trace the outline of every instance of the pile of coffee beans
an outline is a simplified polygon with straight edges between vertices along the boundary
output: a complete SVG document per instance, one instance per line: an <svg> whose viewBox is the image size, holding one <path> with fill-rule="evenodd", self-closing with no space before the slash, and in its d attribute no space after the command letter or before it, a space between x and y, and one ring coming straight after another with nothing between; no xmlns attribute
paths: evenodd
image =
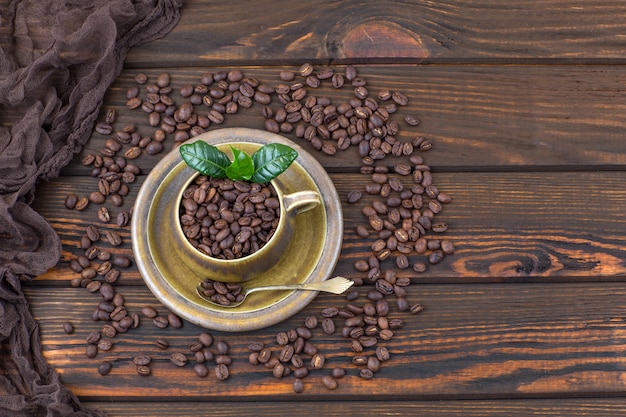
<svg viewBox="0 0 626 417"><path fill-rule="evenodd" d="M280 218L280 203L274 187L270 184L261 184L244 181L234 181L228 178L218 179L200 175L184 190L180 210L180 222L184 233L190 243L202 253L220 259L238 259L256 252L266 244L274 234Z"/></svg>
<svg viewBox="0 0 626 417"><path fill-rule="evenodd" d="M385 345L405 324L406 314L417 314L425 309L421 303L408 301L406 290L415 274L421 274L456 250L452 241L443 237L449 226L437 218L452 198L434 184L432 171L419 153L429 151L434 145L417 133L406 141L400 133L403 128L413 129L421 123L413 114L402 114L410 99L401 92L378 87L375 91L353 65L340 70L305 63L299 69L279 71L276 82L262 82L238 70L201 73L197 83L174 88L169 73L162 73L154 80L139 72L135 77L136 84L126 91L126 108L145 112L152 132L140 132L133 122L117 128L115 111L109 108L94 129L104 140L98 153L85 155L82 160L98 183L87 195L68 194L64 205L69 209L83 211L91 204L98 205L97 217L101 226L88 225L80 244L85 252L70 261L70 266L79 276L70 282L101 297L92 319L106 323L87 337L87 356L94 357L111 349L116 335L138 327L142 320L150 320L158 329L182 327L183 321L173 313L160 314L152 306L144 306L139 313L126 310L124 297L114 289L122 270L133 265L129 258L112 254L112 249L123 244L121 231L127 228L133 210L124 210L125 199L141 170L132 162L138 158L163 152L167 138L172 138L175 146L225 122L226 118L242 109L260 108L266 130L288 136L330 157L344 151L358 153L363 184L345 195L347 204L360 205L364 220L353 234L369 246L371 254L354 262L354 286L345 296L345 300L306 317L302 326L278 333L273 341L250 341L249 363L266 367L275 378L294 377L293 391L304 392L304 378L313 372L322 373L321 383L328 389L337 389L340 379L355 369L358 376L370 380L392 356ZM199 177L186 192L181 207L181 225L194 246L208 255L232 258L253 252L270 238L277 219L277 200L271 188ZM172 350L164 338L156 339L156 349L170 352L169 362L181 368L194 361L194 373L199 377L209 376L208 364L213 362L216 379L228 380L231 361L227 341L220 341L212 351L213 336L202 332L186 351ZM347 364L332 363L314 344L315 338L338 334L346 341ZM224 303L237 300L239 289L234 285L206 281L206 295L219 297ZM144 355L131 359L139 375L151 375L152 356ZM348 91L342 99L333 102L324 91ZM104 376L112 370L112 361L104 360L97 371ZM68 334L74 330L71 323L63 324Z"/></svg>
<svg viewBox="0 0 626 417"><path fill-rule="evenodd" d="M227 283L213 280L206 278L201 283L203 296L220 305L228 306L234 303L238 303L242 301L244 297L242 293L243 288L240 283Z"/></svg>

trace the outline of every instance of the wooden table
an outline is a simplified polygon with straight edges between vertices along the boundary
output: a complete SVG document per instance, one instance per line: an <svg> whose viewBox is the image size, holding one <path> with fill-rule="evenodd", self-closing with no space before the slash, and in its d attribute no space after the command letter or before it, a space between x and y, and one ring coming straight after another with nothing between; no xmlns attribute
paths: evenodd
<svg viewBox="0 0 626 417"><path fill-rule="evenodd" d="M179 25L164 38L134 49L127 58L125 69L106 95L102 110L116 109L115 130L132 121L143 136L152 134L145 112L126 108L126 92L139 72L154 80L161 72L169 72L177 104L183 102L176 90L189 83L196 85L204 72L239 70L266 84L278 84L280 70L297 71L304 62L342 74L347 64L356 66L373 98L381 88L402 92L410 100L395 115L401 127L396 139L407 142L420 135L434 144L428 152L416 151L432 169L433 183L453 198L437 216L450 227L440 238L452 241L457 251L423 273L400 269L397 275L411 278L407 299L425 306L419 315L396 311L394 297L389 295L393 316L406 322L389 341L378 341L392 356L370 380L359 377L348 338L314 329L312 342L328 357L323 370L312 370L304 380L304 393L293 392L293 374L277 380L269 369L248 363L248 342L261 341L276 349L276 333L302 326L307 315L320 315L322 308L347 304L341 296L321 295L294 317L266 329L238 334L210 331L216 341L227 341L233 361L227 381L196 377L188 347L203 330L187 322L180 328L159 329L143 316L139 327L112 338L114 348L87 359L86 336L104 325L90 318L101 297L69 284L78 274L69 269L69 261L84 253L78 246L87 226L120 232L124 244L111 250L117 255L132 256L129 228L99 222L95 203L82 212L64 208L66 194L86 195L97 188L97 181L80 162L87 153L98 153L107 137L96 134L57 180L39 186L34 207L48 218L63 240L63 254L57 266L25 288L40 326L46 359L62 374L62 380L83 402L115 416L436 415L625 415L626 289L626 219L623 204L626 197L626 118L624 33L626 28L626 4L620 0L587 1L565 0L514 2L462 0L447 2L337 2L317 0L306 2L215 2L191 0L186 2ZM344 242L336 273L358 279L353 263L370 257L373 238L358 238L354 228L365 221L359 204L347 204L347 192L364 187L370 176L360 173L361 160L354 147L330 156L309 148L328 171L341 197L344 211ZM147 288L135 266L125 269L115 287L131 313L151 304L162 316L168 313ZM228 116L220 127L265 128L259 103ZM142 181L163 154L136 159L142 171L121 208L105 203L112 213L129 209ZM152 355L151 376L139 376L131 359L140 354ZM322 91L336 104L351 97L353 86L334 91L326 80ZM337 366L347 371L335 390L325 388L321 379ZM182 369L171 364L168 356L175 351L185 351L191 360ZM106 359L114 364L108 376L98 374L98 365ZM402 121L405 114L418 116L421 123L413 128ZM354 304L362 304L372 285L366 282ZM167 338L171 348L163 352L155 346L157 338ZM62 331L65 321L75 325L70 336ZM306 147L305 140L286 134ZM174 147L170 137L164 152Z"/></svg>

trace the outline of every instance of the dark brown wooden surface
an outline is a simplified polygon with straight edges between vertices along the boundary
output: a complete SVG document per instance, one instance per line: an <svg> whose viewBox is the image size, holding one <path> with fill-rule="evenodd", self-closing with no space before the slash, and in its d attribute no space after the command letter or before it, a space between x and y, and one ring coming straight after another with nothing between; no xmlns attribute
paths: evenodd
<svg viewBox="0 0 626 417"><path fill-rule="evenodd" d="M203 329L186 322L181 329L158 329L144 319L138 329L116 336L113 349L91 360L85 356L85 335L103 325L90 319L100 297L68 284L77 275L68 268L68 261L83 252L77 245L87 225L120 231L124 243L113 252L132 256L129 229L98 223L95 204L81 213L63 208L66 194L91 192L97 184L80 162L83 155L100 150L104 137L95 133L83 151L54 182L39 185L34 205L58 232L64 248L58 265L25 287L34 314L39 321L45 356L81 400L114 416L381 415L512 415L625 415L626 282L626 174L624 37L626 6L622 1L529 1L521 3L493 1L403 2L231 2L227 4L195 0L186 2L179 25L166 37L132 50L124 72L106 94L103 109L116 108L119 126L132 121L141 131L150 132L145 114L125 108L125 92L139 71L154 79L160 72L170 72L174 88L198 81L202 72L237 69L266 83L276 84L280 69L295 69L307 61L339 71L354 63L373 94L382 87L402 91L410 100L400 113L416 115L422 122L416 127L401 126L400 140L422 135L435 145L422 155L431 167L435 184L454 198L438 217L451 226L444 236L455 244L456 252L421 275L405 269L398 275L412 277L408 298L425 306L421 314L393 313L407 322L386 345L393 355L370 381L358 378L347 339L315 330L314 342L328 355L328 368L305 378L305 393L294 394L291 377L276 380L268 369L248 364L246 344L253 339L271 343L276 333L302 324L305 317L331 305L346 304L335 296L319 295L309 306L286 321L266 329L236 335L211 331L215 339L229 342L234 361L228 381L197 377L190 365L176 369L153 343L159 336L169 339L171 350L184 350ZM359 239L353 229L364 222L360 205L346 204L347 192L364 184L358 156L349 150L330 157L310 149L329 172L342 200L345 218L343 251L335 273L358 278L353 263L369 255L371 239ZM116 286L132 312L149 304L166 313L133 266L125 271ZM225 125L264 128L260 105L227 118ZM137 159L143 172L121 209L129 209L141 183L161 155ZM348 373L333 392L322 387L321 376L335 366L345 367ZM131 361L140 352L154 356L151 377L138 376ZM323 93L337 103L350 95L350 91L326 88ZM104 378L97 373L100 361L111 360L115 368ZM61 327L68 320L76 330L68 336Z"/></svg>

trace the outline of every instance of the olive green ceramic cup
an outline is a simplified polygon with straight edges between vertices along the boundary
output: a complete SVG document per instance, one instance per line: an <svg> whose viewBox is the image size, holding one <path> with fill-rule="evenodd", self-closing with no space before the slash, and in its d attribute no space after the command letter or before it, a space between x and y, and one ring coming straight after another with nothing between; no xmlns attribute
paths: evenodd
<svg viewBox="0 0 626 417"><path fill-rule="evenodd" d="M194 247L186 237L178 218L175 238L188 254L187 262L203 267L207 277L215 281L230 282L244 282L268 273L284 255L288 246L297 243L293 241L294 231L294 221L297 216L315 208L323 202L318 190L304 190L287 193L286 188L279 176L271 181L280 202L280 215L278 225L273 235L260 249L253 253L237 259L222 259L207 255ZM177 198L176 207L180 207L184 191L195 179L198 175L193 175L181 190ZM238 148L248 151L249 144L237 144Z"/></svg>

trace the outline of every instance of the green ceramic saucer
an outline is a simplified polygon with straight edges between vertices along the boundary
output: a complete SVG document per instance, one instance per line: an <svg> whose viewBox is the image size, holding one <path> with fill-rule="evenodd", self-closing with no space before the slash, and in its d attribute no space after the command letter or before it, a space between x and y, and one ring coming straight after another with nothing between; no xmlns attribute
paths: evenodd
<svg viewBox="0 0 626 417"><path fill-rule="evenodd" d="M251 295L244 304L236 308L224 308L208 304L196 294L195 287L207 275L196 262L190 261L186 246L176 239L178 203L181 190L196 173L184 163L177 148L159 162L144 181L136 200L131 227L131 234L135 260L143 278L150 290L168 309L191 322L210 329L235 332L264 328L282 321L301 310L313 300L317 293L304 291L259 292ZM339 197L332 181L319 162L298 145L281 136L264 131L244 128L231 128L211 131L198 136L192 140L202 140L226 150L229 144L238 143L243 147L253 144L283 143L295 149L299 155L295 162L280 176L286 191L317 190L324 203L295 217L293 238L276 265L261 276L245 283L243 287L279 284L286 284L323 281L331 277L340 254L343 235L343 217Z"/></svg>

